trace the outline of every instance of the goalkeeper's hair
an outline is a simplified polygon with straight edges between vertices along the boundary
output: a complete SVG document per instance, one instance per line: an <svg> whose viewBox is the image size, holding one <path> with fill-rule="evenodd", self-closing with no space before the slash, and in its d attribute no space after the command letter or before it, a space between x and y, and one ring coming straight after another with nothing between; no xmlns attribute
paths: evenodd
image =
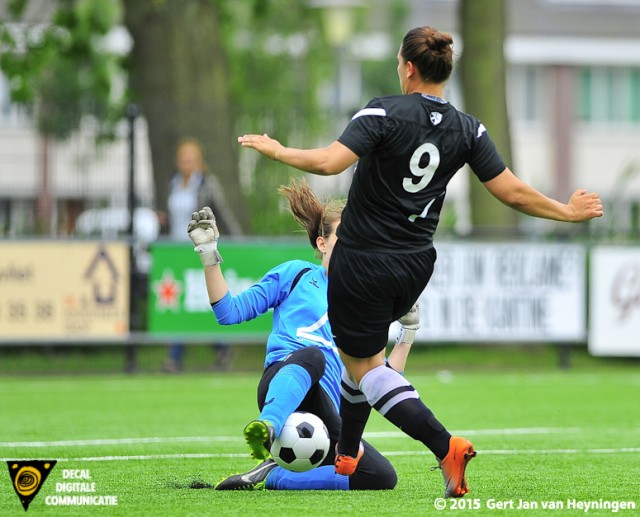
<svg viewBox="0 0 640 517"><path fill-rule="evenodd" d="M323 203L317 197L305 179L293 178L288 186L280 186L277 191L288 200L290 210L298 224L306 230L311 245L316 251L318 259L320 254L316 242L318 236L327 237L332 235L335 223L340 221L342 213L346 203L344 199L330 199Z"/></svg>

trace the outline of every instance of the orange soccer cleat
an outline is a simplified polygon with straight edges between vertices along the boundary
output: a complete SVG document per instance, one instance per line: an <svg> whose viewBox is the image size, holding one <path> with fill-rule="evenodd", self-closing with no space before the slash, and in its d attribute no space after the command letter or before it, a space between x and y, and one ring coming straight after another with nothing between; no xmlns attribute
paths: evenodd
<svg viewBox="0 0 640 517"><path fill-rule="evenodd" d="M338 453L338 446L336 443L335 469L335 473L343 475L348 476L352 475L355 471L357 467L359 461L364 453L364 449L362 443L360 443L358 452L357 457L354 457Z"/></svg>
<svg viewBox="0 0 640 517"><path fill-rule="evenodd" d="M477 455L471 442L463 438L451 436L450 440L449 451L445 457L440 463L445 483L445 498L456 497L462 497L469 491L465 477L465 470L469 461Z"/></svg>

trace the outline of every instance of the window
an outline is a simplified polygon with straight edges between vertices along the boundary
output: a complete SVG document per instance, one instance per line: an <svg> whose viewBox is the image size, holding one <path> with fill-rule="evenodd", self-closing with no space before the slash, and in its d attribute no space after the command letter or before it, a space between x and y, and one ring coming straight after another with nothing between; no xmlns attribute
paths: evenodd
<svg viewBox="0 0 640 517"><path fill-rule="evenodd" d="M510 118L516 122L537 123L544 119L546 115L546 100L548 97L548 88L547 75L546 71L543 67L535 65L514 65L509 68L507 78L509 109Z"/></svg>
<svg viewBox="0 0 640 517"><path fill-rule="evenodd" d="M578 115L581 122L594 123L625 123L640 124L640 68L618 67L584 67L579 70L579 76Z"/></svg>

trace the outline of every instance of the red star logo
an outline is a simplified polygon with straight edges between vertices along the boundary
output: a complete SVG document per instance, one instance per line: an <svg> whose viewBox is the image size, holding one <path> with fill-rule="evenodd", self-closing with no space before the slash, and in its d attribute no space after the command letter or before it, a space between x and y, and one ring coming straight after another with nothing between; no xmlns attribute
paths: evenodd
<svg viewBox="0 0 640 517"><path fill-rule="evenodd" d="M171 310L175 312L179 311L179 299L182 292L182 282L176 280L172 270L167 269L163 273L161 279L153 282L153 290L157 296L156 303L156 308L159 310Z"/></svg>

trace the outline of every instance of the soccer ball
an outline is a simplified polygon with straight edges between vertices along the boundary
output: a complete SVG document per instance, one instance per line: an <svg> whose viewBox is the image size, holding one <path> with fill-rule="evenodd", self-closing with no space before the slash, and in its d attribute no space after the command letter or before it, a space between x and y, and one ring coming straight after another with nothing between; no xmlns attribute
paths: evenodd
<svg viewBox="0 0 640 517"><path fill-rule="evenodd" d="M323 421L317 416L308 412L298 411L293 413L288 417L280 434L274 441L271 447L271 454L278 465L286 469L297 472L307 471L321 464L327 455L330 447L330 440L328 431Z"/></svg>

